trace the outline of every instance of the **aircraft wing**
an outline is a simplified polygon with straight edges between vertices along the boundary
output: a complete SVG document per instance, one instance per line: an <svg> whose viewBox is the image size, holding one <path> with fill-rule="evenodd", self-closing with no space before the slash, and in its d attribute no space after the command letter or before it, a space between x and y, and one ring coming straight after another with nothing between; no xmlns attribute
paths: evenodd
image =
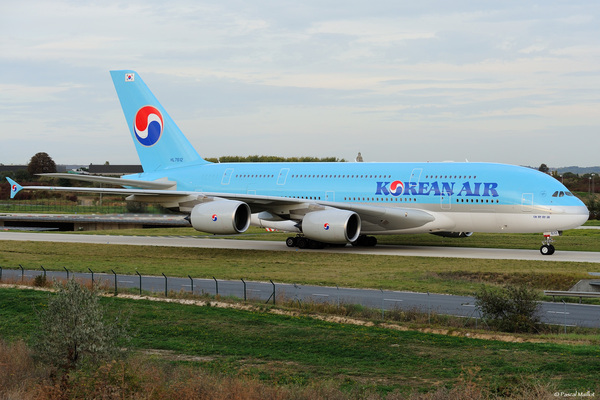
<svg viewBox="0 0 600 400"><path fill-rule="evenodd" d="M331 209L338 209L352 211L358 214L362 221L378 226L383 230L416 228L436 219L427 211L412 208L375 206L352 203L332 202L250 194L185 191L159 188L174 187L174 182L165 181L143 181L70 174L45 174L43 175L116 185L132 186L133 187L113 188L63 187L59 186L29 186L23 187L10 178L6 178L11 185L11 199L21 190L38 190L59 191L80 193L126 195L128 200L161 204L166 207L179 207L182 212L190 211L197 204L221 199L236 200L248 204L253 214L265 211L273 215L281 216L285 219L299 220L306 214L312 211Z"/></svg>

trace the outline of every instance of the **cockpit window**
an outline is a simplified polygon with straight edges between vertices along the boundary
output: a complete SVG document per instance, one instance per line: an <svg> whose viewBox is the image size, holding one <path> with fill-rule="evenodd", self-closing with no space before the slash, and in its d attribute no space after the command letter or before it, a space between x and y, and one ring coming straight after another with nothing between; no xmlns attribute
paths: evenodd
<svg viewBox="0 0 600 400"><path fill-rule="evenodd" d="M565 195L570 196L574 196L571 192L567 191L555 191L552 195L552 197L564 197Z"/></svg>

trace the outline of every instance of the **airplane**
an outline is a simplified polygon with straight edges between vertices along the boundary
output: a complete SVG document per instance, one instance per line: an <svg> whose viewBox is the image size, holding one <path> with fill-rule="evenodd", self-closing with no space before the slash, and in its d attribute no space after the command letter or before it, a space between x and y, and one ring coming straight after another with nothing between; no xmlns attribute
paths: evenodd
<svg viewBox="0 0 600 400"><path fill-rule="evenodd" d="M21 189L103 193L126 195L126 200L158 204L184 214L195 230L216 234L244 233L250 225L297 234L286 239L287 247L320 248L328 245L376 246L376 235L428 233L452 237L468 237L474 232L499 233L543 233L544 237L540 251L544 255L554 254L553 237L583 224L590 216L587 207L555 178L534 169L505 164L465 162L434 162L412 163L407 162L267 163L210 163L200 156L138 74L130 69L110 72L132 138L144 172L116 178L60 173L42 175L114 185L122 188L84 188L35 186L23 187L9 178L12 199Z"/></svg>

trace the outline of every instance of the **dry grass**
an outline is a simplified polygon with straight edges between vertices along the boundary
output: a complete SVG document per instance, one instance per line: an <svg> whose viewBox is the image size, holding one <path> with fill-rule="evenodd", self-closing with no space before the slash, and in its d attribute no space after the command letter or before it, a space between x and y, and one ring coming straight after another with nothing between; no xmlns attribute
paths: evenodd
<svg viewBox="0 0 600 400"><path fill-rule="evenodd" d="M242 376L228 376L209 372L198 366L175 364L153 356L138 354L126 360L108 362L94 368L90 366L62 377L35 363L29 350L23 342L7 343L0 341L0 399L34 399L38 400L71 399L162 399L187 400L197 399L210 400L244 400L265 399L269 400L316 399L385 399L438 400L451 398L461 400L510 398L515 399L553 399L552 388L539 384L520 383L513 388L500 390L488 387L476 377L478 372L466 371L454 388L440 388L428 393L378 393L374 391L353 389L345 390L330 382L319 382L305 386L273 386Z"/></svg>

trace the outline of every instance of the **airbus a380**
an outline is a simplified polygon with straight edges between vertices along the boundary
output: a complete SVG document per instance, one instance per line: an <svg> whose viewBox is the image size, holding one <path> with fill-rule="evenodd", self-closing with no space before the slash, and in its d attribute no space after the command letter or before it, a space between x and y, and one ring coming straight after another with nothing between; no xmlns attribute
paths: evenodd
<svg viewBox="0 0 600 400"><path fill-rule="evenodd" d="M557 180L546 174L529 168L491 163L210 163L199 155L137 73L130 70L118 70L110 73L144 172L117 178L67 174L46 174L53 176L116 185L124 188L23 187L10 179L12 198L22 189L54 190L119 194L128 195L127 200L156 203L188 215L188 220L196 230L216 234L243 233L251 225L297 233L286 241L288 246L316 248L329 244L374 246L377 240L371 235L429 233L450 236L468 236L474 232L503 233L544 233L544 239L540 251L548 255L554 253L553 236L581 225L588 219L589 213L585 205Z"/></svg>

